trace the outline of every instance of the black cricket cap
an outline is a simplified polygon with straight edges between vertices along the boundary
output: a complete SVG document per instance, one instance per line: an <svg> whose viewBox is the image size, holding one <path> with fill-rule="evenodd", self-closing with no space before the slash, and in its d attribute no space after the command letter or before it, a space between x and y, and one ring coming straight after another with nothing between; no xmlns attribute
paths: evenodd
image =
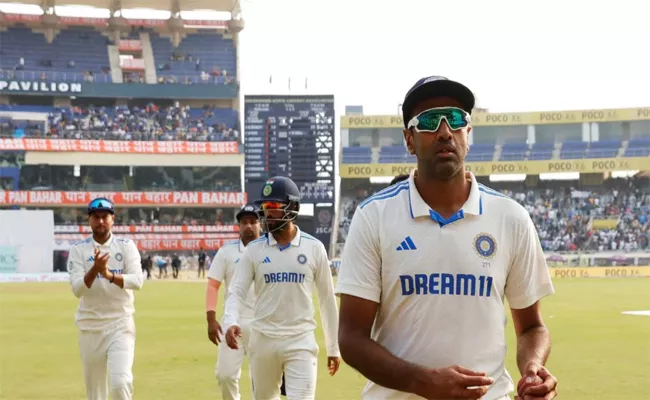
<svg viewBox="0 0 650 400"><path fill-rule="evenodd" d="M475 96L469 88L458 82L449 79L443 76L431 76L419 79L407 93L402 105L402 112L404 127L406 128L410 119L413 117L413 110L417 104L429 98L442 97L448 97L456 99L462 105L462 109L471 114L475 104Z"/></svg>
<svg viewBox="0 0 650 400"><path fill-rule="evenodd" d="M253 204L248 204L243 207L240 210L236 215L236 220L239 222L242 216L247 215L252 215L258 218L259 218L259 215L257 207Z"/></svg>

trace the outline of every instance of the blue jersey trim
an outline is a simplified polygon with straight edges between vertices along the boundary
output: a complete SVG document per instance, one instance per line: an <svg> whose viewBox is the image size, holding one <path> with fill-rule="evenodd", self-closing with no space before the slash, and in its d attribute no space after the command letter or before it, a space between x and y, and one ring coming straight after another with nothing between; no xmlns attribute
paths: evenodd
<svg viewBox="0 0 650 400"><path fill-rule="evenodd" d="M508 196L498 192L493 189L487 187L481 184L479 184L479 191L487 194L499 197L507 198L508 199L512 199Z"/></svg>
<svg viewBox="0 0 650 400"><path fill-rule="evenodd" d="M374 201L388 199L397 196L401 191L409 189L409 181L403 181L398 184L390 187L379 192L362 202L359 206L362 210L366 206Z"/></svg>

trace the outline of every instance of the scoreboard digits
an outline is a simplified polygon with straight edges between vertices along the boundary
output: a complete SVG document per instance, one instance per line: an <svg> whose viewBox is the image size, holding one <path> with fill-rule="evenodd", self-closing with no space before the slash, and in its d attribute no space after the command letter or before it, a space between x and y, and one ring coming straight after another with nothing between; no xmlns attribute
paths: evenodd
<svg viewBox="0 0 650 400"><path fill-rule="evenodd" d="M318 201L334 201L333 193L329 196L334 184L334 96L245 96L244 125L245 179L249 193L253 198L259 195L250 192L270 176L281 175L291 178L303 189L304 185L319 182L331 185L322 191L316 191ZM328 192L328 196L323 196L323 191ZM316 199L303 199L309 201Z"/></svg>

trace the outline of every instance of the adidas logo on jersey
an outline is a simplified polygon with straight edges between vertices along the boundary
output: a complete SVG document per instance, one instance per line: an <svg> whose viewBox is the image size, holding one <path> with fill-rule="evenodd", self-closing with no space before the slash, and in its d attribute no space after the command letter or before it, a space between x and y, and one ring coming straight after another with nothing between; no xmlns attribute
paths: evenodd
<svg viewBox="0 0 650 400"><path fill-rule="evenodd" d="M417 248L414 243L410 237L411 236L407 236L396 249L397 251L401 251L416 250Z"/></svg>
<svg viewBox="0 0 650 400"><path fill-rule="evenodd" d="M95 261L94 256L91 255L87 261L88 262L93 262Z"/></svg>
<svg viewBox="0 0 650 400"><path fill-rule="evenodd" d="M269 257L265 257L265 258L262 263L263 264L272 262L271 261Z"/></svg>

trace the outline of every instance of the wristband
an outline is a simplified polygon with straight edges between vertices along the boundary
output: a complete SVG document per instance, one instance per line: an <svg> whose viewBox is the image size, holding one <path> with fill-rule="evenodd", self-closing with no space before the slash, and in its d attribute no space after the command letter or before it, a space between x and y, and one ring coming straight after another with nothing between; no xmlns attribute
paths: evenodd
<svg viewBox="0 0 650 400"><path fill-rule="evenodd" d="M113 275L110 281L108 282L113 283L115 277L115 273L113 273Z"/></svg>

